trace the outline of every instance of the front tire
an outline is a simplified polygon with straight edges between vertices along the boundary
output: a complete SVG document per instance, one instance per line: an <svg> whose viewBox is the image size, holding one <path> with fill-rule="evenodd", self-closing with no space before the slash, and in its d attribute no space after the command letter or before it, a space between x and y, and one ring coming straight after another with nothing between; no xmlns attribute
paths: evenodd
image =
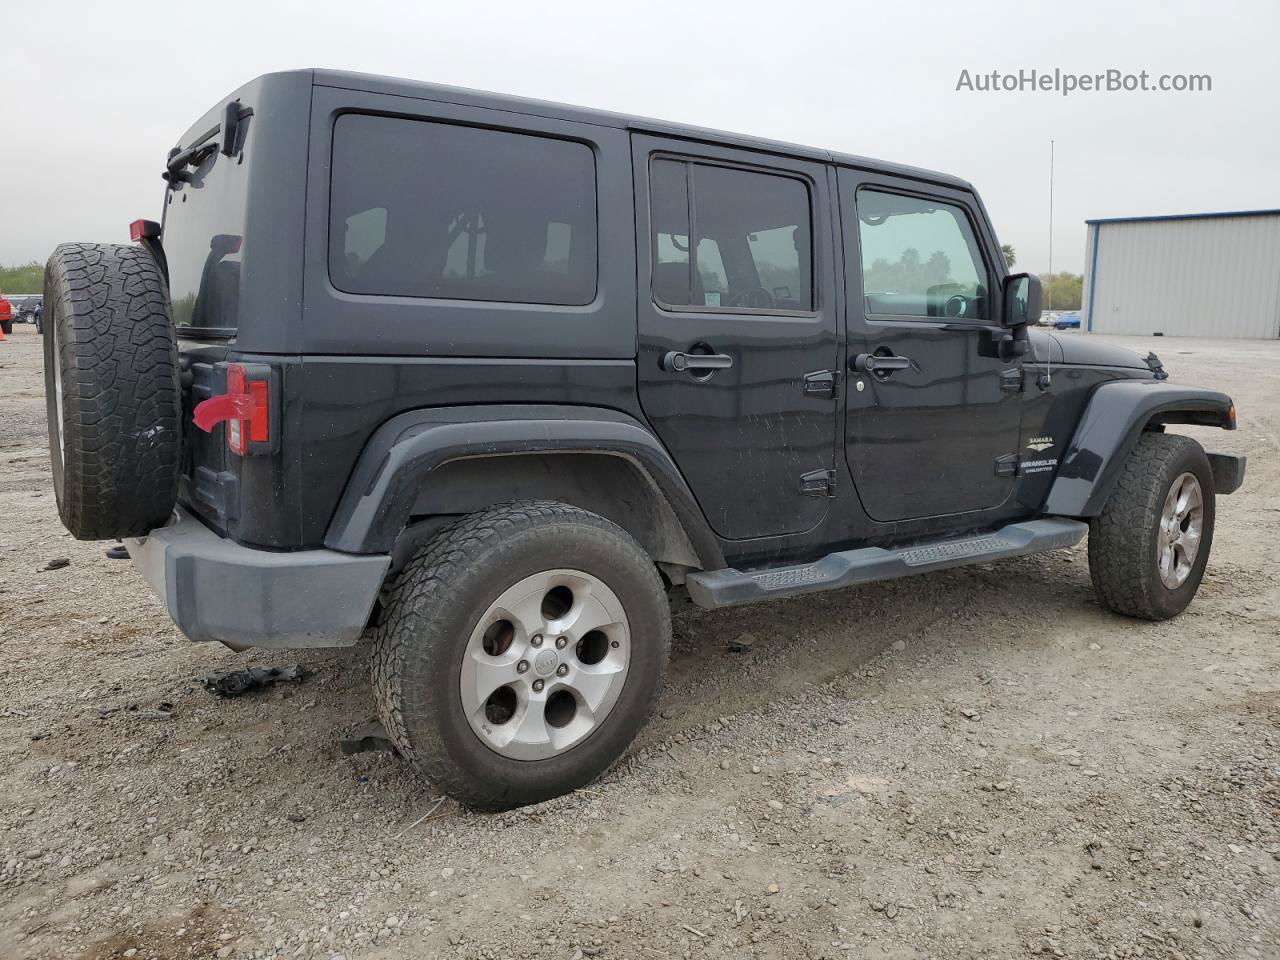
<svg viewBox="0 0 1280 960"><path fill-rule="evenodd" d="M1216 518L1212 468L1200 444L1188 437L1159 433L1145 433L1130 456L1102 513L1091 520L1088 551L1091 577L1099 602L1116 613L1151 620L1167 620L1183 612L1197 593L1210 552Z"/></svg>
<svg viewBox="0 0 1280 960"><path fill-rule="evenodd" d="M581 787L610 768L650 716L661 691L671 639L669 608L663 584L646 552L623 529L595 514L557 502L519 502L470 515L443 530L410 561L393 586L375 638L373 689L382 722L402 755L444 792L475 809L499 810L542 801Z"/></svg>

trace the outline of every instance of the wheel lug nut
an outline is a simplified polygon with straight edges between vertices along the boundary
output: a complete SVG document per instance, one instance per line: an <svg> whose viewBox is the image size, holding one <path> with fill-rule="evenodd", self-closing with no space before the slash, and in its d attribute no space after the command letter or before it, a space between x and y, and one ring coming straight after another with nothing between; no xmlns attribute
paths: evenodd
<svg viewBox="0 0 1280 960"><path fill-rule="evenodd" d="M538 679L533 682L532 687L535 692L540 692L543 688L545 684L542 679Z"/></svg>
<svg viewBox="0 0 1280 960"><path fill-rule="evenodd" d="M556 638L555 644L558 649L562 649L566 646L567 642L567 638L563 636Z"/></svg>
<svg viewBox="0 0 1280 960"><path fill-rule="evenodd" d="M529 665L528 661L522 660L517 663L516 667L517 673L521 674L525 673L529 669Z"/></svg>
<svg viewBox="0 0 1280 960"><path fill-rule="evenodd" d="M568 664L562 664L558 667L556 672L558 676L562 677L566 676L569 671Z"/></svg>
<svg viewBox="0 0 1280 960"><path fill-rule="evenodd" d="M531 645L536 648L541 646L543 642L543 637L540 635L534 635L531 639Z"/></svg>

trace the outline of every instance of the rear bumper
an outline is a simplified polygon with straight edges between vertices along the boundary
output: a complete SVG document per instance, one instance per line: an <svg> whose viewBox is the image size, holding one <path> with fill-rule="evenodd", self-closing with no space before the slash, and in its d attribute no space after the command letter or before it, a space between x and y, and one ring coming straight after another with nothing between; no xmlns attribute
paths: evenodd
<svg viewBox="0 0 1280 960"><path fill-rule="evenodd" d="M143 538L126 540L131 558L182 632L193 641L218 641L237 649L250 646L277 649L353 645L362 633L390 563L389 556L358 556L325 549L290 552L274 552L246 547L218 536L180 506L169 524Z"/></svg>

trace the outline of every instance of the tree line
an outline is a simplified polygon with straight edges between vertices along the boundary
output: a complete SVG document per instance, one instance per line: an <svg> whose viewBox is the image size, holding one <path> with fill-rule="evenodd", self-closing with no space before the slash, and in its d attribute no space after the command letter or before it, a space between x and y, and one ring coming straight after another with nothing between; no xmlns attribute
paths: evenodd
<svg viewBox="0 0 1280 960"><path fill-rule="evenodd" d="M37 262L32 262L27 264L11 266L0 266L0 290L7 294L23 295L38 294L43 293L43 279L44 265Z"/></svg>
<svg viewBox="0 0 1280 960"><path fill-rule="evenodd" d="M1044 309L1063 310L1068 311L1081 309L1082 301L1083 275L1064 272L1038 275L1042 286ZM1013 269L1017 259L1016 248L1009 244L1002 244L1001 251L1008 268Z"/></svg>

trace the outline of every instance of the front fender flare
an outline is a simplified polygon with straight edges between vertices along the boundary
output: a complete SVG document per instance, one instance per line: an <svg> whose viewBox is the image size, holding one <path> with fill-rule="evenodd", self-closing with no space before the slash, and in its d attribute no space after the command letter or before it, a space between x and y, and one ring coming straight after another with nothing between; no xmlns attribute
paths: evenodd
<svg viewBox="0 0 1280 960"><path fill-rule="evenodd" d="M1084 518L1100 515L1124 465L1146 428L1167 423L1191 423L1235 430L1235 410L1231 398L1226 394L1201 388L1176 385L1163 381L1133 379L1104 382L1093 391L1074 433L1045 502L1044 513L1056 516Z"/></svg>
<svg viewBox="0 0 1280 960"><path fill-rule="evenodd" d="M584 453L623 457L636 466L671 508L705 570L724 565L719 545L674 461L650 431L633 417L611 409L564 405L497 405L422 409L401 414L388 421L373 434L361 454L325 536L325 545L332 549L357 554L390 552L407 524L416 498L435 469L453 461L527 454Z"/></svg>

